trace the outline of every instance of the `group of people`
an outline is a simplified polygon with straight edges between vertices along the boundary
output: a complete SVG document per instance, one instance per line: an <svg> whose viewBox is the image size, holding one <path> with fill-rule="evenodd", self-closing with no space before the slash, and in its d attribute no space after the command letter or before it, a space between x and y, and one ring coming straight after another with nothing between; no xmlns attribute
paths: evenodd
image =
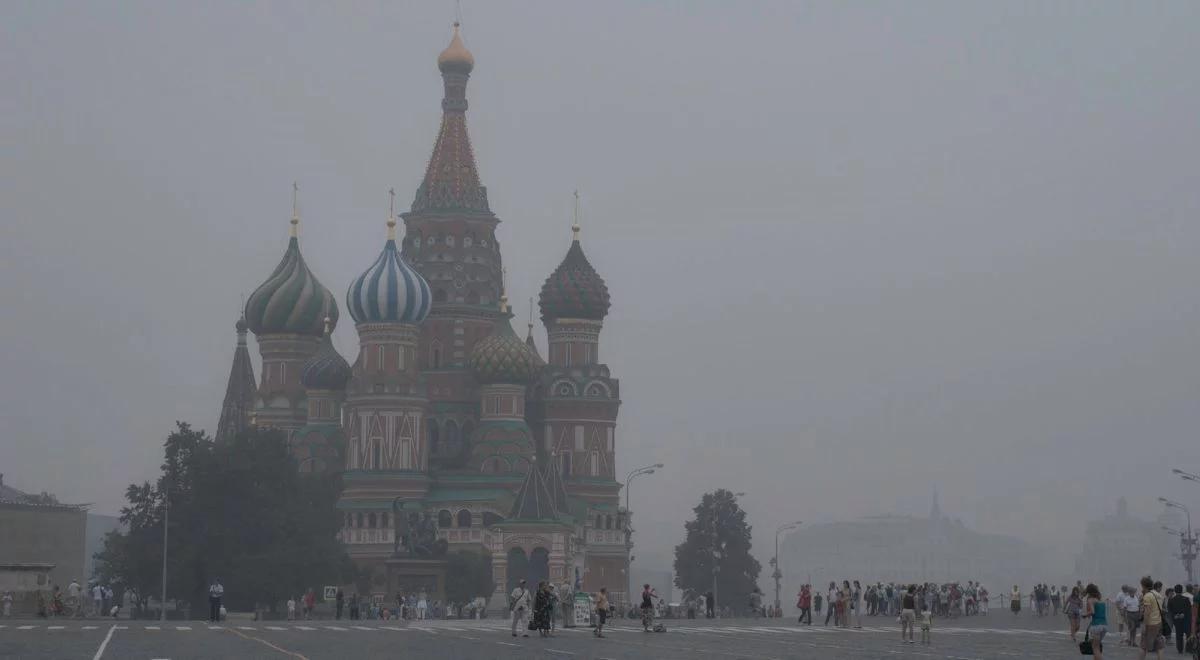
<svg viewBox="0 0 1200 660"><path fill-rule="evenodd" d="M560 598L554 586L549 581L539 581L536 591L529 591L526 580L521 579L510 595L509 604L511 615L511 631L513 637L518 637L518 628L522 637L529 637L528 630L536 630L542 638L550 636L553 631Z"/></svg>
<svg viewBox="0 0 1200 660"><path fill-rule="evenodd" d="M73 579L65 591L57 585L53 585L49 593L37 591L36 615L42 618L69 616L80 618L87 616L118 616L120 606L111 588L107 585L92 583L85 587L77 580ZM6 593L2 596L4 617L10 617L14 598L12 593Z"/></svg>
<svg viewBox="0 0 1200 660"><path fill-rule="evenodd" d="M1148 654L1154 653L1160 660L1170 638L1174 637L1177 653L1196 652L1197 619L1200 614L1200 585L1176 585L1164 591L1162 583L1148 576L1141 579L1138 587L1123 585L1114 598L1106 599L1095 584L1077 584L1062 601L1062 608L1068 619L1070 636L1073 642L1079 642L1078 633L1083 628L1085 641L1089 643L1096 658L1103 660L1103 644L1110 631L1120 636L1122 645L1139 648L1139 660L1144 660ZM1086 629L1081 625L1086 620ZM1066 591L1065 586L1059 596Z"/></svg>
<svg viewBox="0 0 1200 660"><path fill-rule="evenodd" d="M901 616L905 609L904 601L911 590L915 612L929 612L931 616L951 617L981 615L988 613L989 592L979 583L971 580L964 586L956 582L941 584L903 584L878 582L864 586L858 581L843 580L841 586L832 580L823 595L809 584L803 585L797 597L796 607L800 612L798 624L811 625L814 610L818 615L826 608L825 627L833 622L834 626L862 628L862 616Z"/></svg>

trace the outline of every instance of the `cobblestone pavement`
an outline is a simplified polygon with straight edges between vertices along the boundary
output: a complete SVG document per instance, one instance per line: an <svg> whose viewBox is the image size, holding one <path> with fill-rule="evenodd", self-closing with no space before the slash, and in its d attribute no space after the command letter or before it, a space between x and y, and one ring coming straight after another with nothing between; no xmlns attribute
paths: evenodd
<svg viewBox="0 0 1200 660"><path fill-rule="evenodd" d="M512 637L507 623L502 620L402 622L367 621L239 622L211 625L204 622L148 622L87 620L0 621L0 658L55 659L181 660L207 658L337 660L368 658L435 658L439 660L509 658L555 658L562 660L591 658L684 659L733 658L760 659L785 658L966 660L1074 658L1079 652L1067 635L1062 617L1015 618L1005 613L966 619L935 621L931 646L902 644L895 619L883 617L865 618L862 630L801 626L782 620L663 621L669 629L664 633L644 633L635 621L622 621L606 630L606 639L596 639L588 628L562 629L549 639ZM1106 658L1136 658L1134 650L1108 643Z"/></svg>

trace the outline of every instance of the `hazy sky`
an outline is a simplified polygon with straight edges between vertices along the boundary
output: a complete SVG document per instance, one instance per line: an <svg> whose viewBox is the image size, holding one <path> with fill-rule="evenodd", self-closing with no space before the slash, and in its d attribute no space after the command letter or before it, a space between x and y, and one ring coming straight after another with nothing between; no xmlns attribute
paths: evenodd
<svg viewBox="0 0 1200 660"><path fill-rule="evenodd" d="M1160 493L1200 505L1200 488L1167 478L1171 460L1199 472L1200 180L1200 4L1192 2L468 2L464 3L464 38L478 61L468 89L470 131L500 231L517 316L568 248L572 189L582 191L585 251L607 281L615 301L602 336L602 356L622 383L617 472L662 460L668 468L634 483L639 565L667 568L685 515L706 488L743 490L764 566L775 525L892 512L925 514L935 484L946 512L976 526L1072 552L1087 519L1109 512L1123 493L1137 515L1155 516ZM216 424L233 348L240 298L266 278L285 248L292 180L301 182L302 250L319 279L339 297L381 249L389 186L407 209L430 153L440 116L441 83L434 59L449 39L452 2L65 3L40 0L0 4L0 343L0 468L9 484L116 512L127 484L156 474L163 438L177 418L211 430ZM335 343L352 360L357 338L344 313Z"/></svg>

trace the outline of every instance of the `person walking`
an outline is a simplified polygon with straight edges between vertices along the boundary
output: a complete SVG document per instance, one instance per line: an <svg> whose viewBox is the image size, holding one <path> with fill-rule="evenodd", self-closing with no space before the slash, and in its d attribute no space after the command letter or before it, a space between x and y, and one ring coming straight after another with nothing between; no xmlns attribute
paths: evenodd
<svg viewBox="0 0 1200 660"><path fill-rule="evenodd" d="M531 597L526 586L526 580L521 579L516 587L510 595L511 627L512 637L518 636L518 624L521 629L523 637L529 637L526 629L528 613L531 606Z"/></svg>
<svg viewBox="0 0 1200 660"><path fill-rule="evenodd" d="M1092 644L1093 654L1097 660L1103 660L1103 640L1108 631L1107 612L1107 604L1102 598L1098 587L1094 584L1088 584L1084 591L1086 597L1083 616L1089 619L1089 625L1086 635Z"/></svg>
<svg viewBox="0 0 1200 660"><path fill-rule="evenodd" d="M915 585L910 585L901 598L900 622L902 627L902 642L906 642L910 644L914 644L914 630L916 618L916 592Z"/></svg>
<svg viewBox="0 0 1200 660"><path fill-rule="evenodd" d="M220 621L220 612L224 592L224 588L219 578L214 578L208 590L210 608L209 621L215 623Z"/></svg>
<svg viewBox="0 0 1200 660"><path fill-rule="evenodd" d="M533 602L533 628L536 629L541 637L546 637L550 636L551 621L553 617L553 606L547 583L543 581L538 583Z"/></svg>
<svg viewBox="0 0 1200 660"><path fill-rule="evenodd" d="M1161 635L1164 613L1162 601L1154 589L1154 583L1150 576L1142 577L1141 584L1143 592L1140 602L1144 627L1140 649L1139 660L1144 660L1148 652L1156 652L1158 659L1162 660L1162 652L1165 642Z"/></svg>
<svg viewBox="0 0 1200 660"><path fill-rule="evenodd" d="M607 591L606 587L602 587L597 595L595 607L596 607L597 623L594 633L596 637L603 638L603 628L606 622L610 608ZM711 612L711 604L709 607Z"/></svg>
<svg viewBox="0 0 1200 660"><path fill-rule="evenodd" d="M7 619L12 617L12 610L13 596L11 591L6 591L3 596L2 600L3 604L3 617Z"/></svg>
<svg viewBox="0 0 1200 660"><path fill-rule="evenodd" d="M851 627L850 617L852 597L852 590L848 580L843 580L843 585L838 594L839 611L838 615L839 617L840 627L847 628Z"/></svg>
<svg viewBox="0 0 1200 660"><path fill-rule="evenodd" d="M315 591L310 587L303 597L303 602L304 616L305 620L310 620L314 614L316 601L315 596Z"/></svg>
<svg viewBox="0 0 1200 660"><path fill-rule="evenodd" d="M1010 597L1010 609L1014 615L1019 615L1021 608L1021 593L1018 585L1014 585Z"/></svg>
<svg viewBox="0 0 1200 660"><path fill-rule="evenodd" d="M853 584L851 606L853 613L853 623L855 629L862 629L862 618L863 594L861 586L858 580L855 580Z"/></svg>
<svg viewBox="0 0 1200 660"><path fill-rule="evenodd" d="M562 612L564 628L575 628L574 613L574 602L575 596L573 587L569 581L564 581L559 588L559 598Z"/></svg>
<svg viewBox="0 0 1200 660"><path fill-rule="evenodd" d="M1141 608L1141 602L1137 595L1134 587L1128 586L1124 588L1125 595L1124 600L1125 620L1128 633L1127 644L1130 648L1136 645L1137 637L1137 631L1144 621L1144 613Z"/></svg>
<svg viewBox="0 0 1200 660"><path fill-rule="evenodd" d="M1178 654L1184 654L1186 642L1191 632L1192 597L1182 589L1182 585L1174 585L1174 595L1168 600L1167 610L1174 633Z"/></svg>
<svg viewBox="0 0 1200 660"><path fill-rule="evenodd" d="M812 614L811 610L812 600L811 585L806 584L802 586L798 599L797 606L800 612L798 624L803 624L812 625Z"/></svg>
<svg viewBox="0 0 1200 660"><path fill-rule="evenodd" d="M826 596L826 603L827 611L824 625L828 627L831 617L833 620L835 628L838 624L837 611L837 592L836 583L831 581L828 588Z"/></svg>
<svg viewBox="0 0 1200 660"><path fill-rule="evenodd" d="M1064 603L1063 608L1069 623L1069 632L1072 642L1077 642L1077 633L1080 628L1080 621L1083 609L1082 595L1077 587L1072 589L1070 594Z"/></svg>

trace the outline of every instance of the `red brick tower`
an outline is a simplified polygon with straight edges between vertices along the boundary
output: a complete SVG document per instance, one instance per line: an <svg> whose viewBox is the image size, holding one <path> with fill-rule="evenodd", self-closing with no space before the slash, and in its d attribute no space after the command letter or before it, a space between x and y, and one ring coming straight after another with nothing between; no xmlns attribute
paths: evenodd
<svg viewBox="0 0 1200 660"><path fill-rule="evenodd" d="M542 286L539 302L542 318L548 333L548 362L535 389L531 420L537 434L539 460L551 461L564 479L567 493L587 504L582 523L587 552L581 571L585 591L624 584L625 550L618 504L621 485L615 480L615 431L619 404L619 384L599 357L599 335L610 305L608 288L582 252L578 223L573 228L573 240L564 259ZM625 594L613 593L618 600Z"/></svg>
<svg viewBox="0 0 1200 660"><path fill-rule="evenodd" d="M444 83L443 118L423 181L418 188L410 212L403 214L406 231L402 252L428 282L433 294L432 312L420 328L418 360L427 382L431 410L426 429L434 467L461 467L466 460L467 442L478 422L479 390L467 363L476 342L490 334L497 317L502 283L501 255L495 232L499 221L489 208L486 188L481 184L466 127L466 85L475 60L464 46L455 23L452 41L437 59Z"/></svg>

